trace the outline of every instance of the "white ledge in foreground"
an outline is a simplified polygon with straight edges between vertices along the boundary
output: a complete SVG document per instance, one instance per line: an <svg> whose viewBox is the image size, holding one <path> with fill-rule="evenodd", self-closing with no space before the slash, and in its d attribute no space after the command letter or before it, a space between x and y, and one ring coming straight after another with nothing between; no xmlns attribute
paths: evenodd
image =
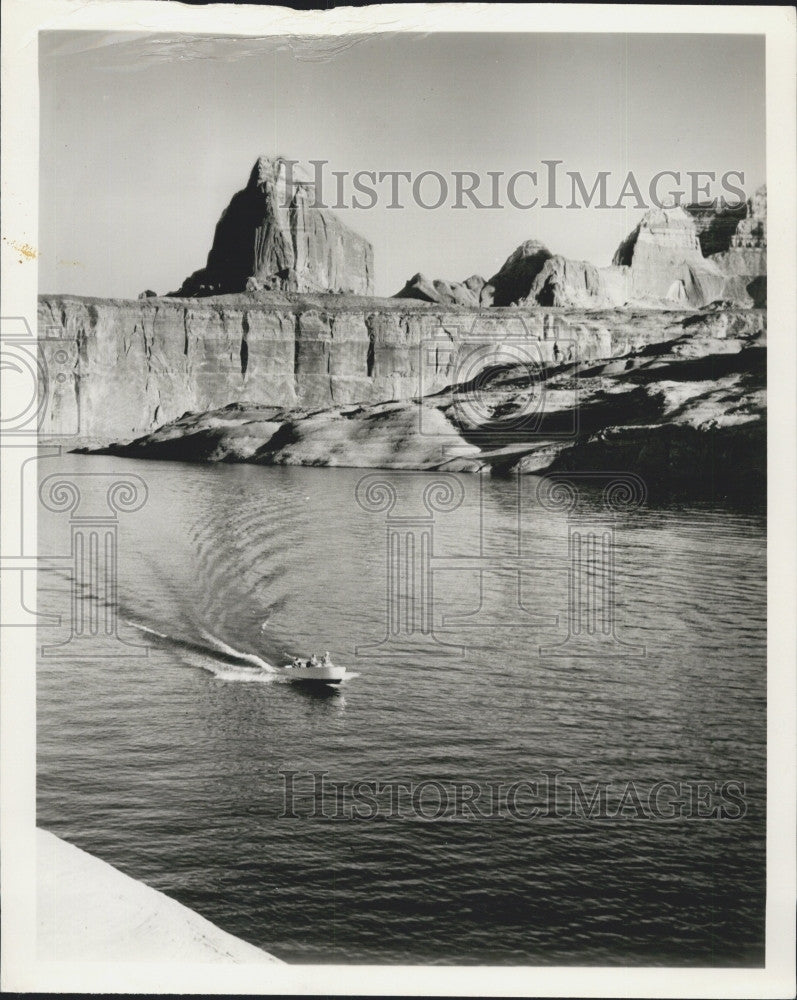
<svg viewBox="0 0 797 1000"><path fill-rule="evenodd" d="M246 964L281 963L274 956L222 930L193 911L160 892L122 873L103 861L43 830L37 830L37 952L40 961L173 962L212 962Z"/></svg>

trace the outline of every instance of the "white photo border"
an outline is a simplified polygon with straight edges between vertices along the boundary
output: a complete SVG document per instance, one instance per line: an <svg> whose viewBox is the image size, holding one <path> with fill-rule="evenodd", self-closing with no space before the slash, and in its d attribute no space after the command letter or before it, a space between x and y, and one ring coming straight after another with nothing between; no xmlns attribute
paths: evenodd
<svg viewBox="0 0 797 1000"><path fill-rule="evenodd" d="M766 136L768 203L768 415L768 698L766 963L763 969L515 967L266 966L45 963L36 961L35 864L35 630L0 627L0 675L3 905L2 988L9 991L147 993L644 997L784 997L794 995L795 893L795 747L796 553L797 437L797 351L795 132L796 25L794 7L537 4L453 4L378 6L315 12L245 5L200 7L150 0L3 0L2 71L2 317L25 317L35 332L38 277L36 254L21 261L11 244L36 248L38 241L38 32L88 30L234 35L304 35L394 32L577 32L749 34L766 36ZM12 508L19 500L9 483L5 502Z"/></svg>

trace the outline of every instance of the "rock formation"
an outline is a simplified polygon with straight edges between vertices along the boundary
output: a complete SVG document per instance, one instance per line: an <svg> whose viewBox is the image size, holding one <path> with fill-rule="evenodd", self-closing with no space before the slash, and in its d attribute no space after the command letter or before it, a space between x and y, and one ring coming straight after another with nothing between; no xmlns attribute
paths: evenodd
<svg viewBox="0 0 797 1000"><path fill-rule="evenodd" d="M519 246L507 259L499 271L489 280L488 285L492 290L492 304L496 306L505 306L514 305L524 301L529 297L534 280L552 254L543 244L536 240L528 240Z"/></svg>
<svg viewBox="0 0 797 1000"><path fill-rule="evenodd" d="M543 306L579 308L610 308L624 305L629 294L628 269L623 267L597 268L588 262L571 260L558 255L547 260L535 278L526 301L533 302Z"/></svg>
<svg viewBox="0 0 797 1000"><path fill-rule="evenodd" d="M766 184L758 189L747 203L746 217L739 223L731 244L735 248L766 248L767 242L767 193Z"/></svg>
<svg viewBox="0 0 797 1000"><path fill-rule="evenodd" d="M723 252L714 254L711 259L727 277L722 297L742 304L749 304L760 308L766 306L767 288L766 284L767 262L767 186L761 186L746 204L745 217L739 221L729 247Z"/></svg>
<svg viewBox="0 0 797 1000"><path fill-rule="evenodd" d="M575 261L557 255L548 259L532 283L528 297L542 305L553 306L581 306L593 303L605 304L604 297L597 268L587 262Z"/></svg>
<svg viewBox="0 0 797 1000"><path fill-rule="evenodd" d="M464 282L432 281L417 273L395 297L435 303L476 307L532 305L565 308L614 308L633 305L699 308L715 300L725 300L741 305L763 307L766 303L766 187L755 193L744 208L721 209L716 203L650 210L617 249L611 266L603 268L553 254L539 241L529 240L520 245L488 283L476 275Z"/></svg>
<svg viewBox="0 0 797 1000"><path fill-rule="evenodd" d="M613 258L613 265L630 267L631 283L630 298L635 301L674 302L687 306L699 307L721 296L724 284L723 274L716 264L703 258L694 221L683 208L650 209L631 233L620 245Z"/></svg>
<svg viewBox="0 0 797 1000"><path fill-rule="evenodd" d="M290 453L291 459L321 461L336 437L305 421L316 411L334 411L351 423L353 443L376 425L350 410L385 405L399 450L411 434L389 406L406 422L414 412L409 401L443 395L459 382L471 385L485 371L512 369L519 340L532 346L539 364L559 368L626 355L682 336L684 316L711 302L712 339L729 339L729 332L759 321L766 298L766 188L752 197L725 250L704 259L694 218L681 208L649 211L619 247L610 268L553 255L536 239L522 243L488 282L476 274L461 282L428 279L417 273L393 299L372 298L372 248L328 211L314 206L312 184L291 177L285 160L259 158L245 189L235 195L218 224L207 266L187 279L178 295L160 297L147 290L136 300L105 300L64 296L40 296L39 325L44 362L57 376L49 380L42 433L73 445L128 441L188 414L207 414L197 454L207 456L211 428L229 437L219 410L240 404L254 413L247 430L235 416L240 454L254 454L275 433L308 443ZM447 417L434 402L430 419L442 434ZM376 448L363 451L365 465L381 462ZM510 387L497 405L515 406ZM420 444L406 462L422 465ZM341 446L336 458L344 465L352 452ZM706 212L700 222L703 235L712 229ZM174 432L175 439L185 437L190 421ZM552 460L538 452L526 464ZM716 333L719 314L725 316L723 334ZM276 439L284 458L286 440Z"/></svg>
<svg viewBox="0 0 797 1000"><path fill-rule="evenodd" d="M446 305L460 305L475 308L480 305L480 293L485 284L484 279L478 276L473 276L464 282L451 282L440 279L432 281L427 279L422 273L418 273L407 281L406 285L393 297L412 299Z"/></svg>
<svg viewBox="0 0 797 1000"><path fill-rule="evenodd" d="M367 241L344 225L331 210L316 206L312 182L293 175L284 159L261 156L252 169L247 187L235 194L218 222L206 266L188 277L174 295L187 297L278 289L303 292L324 291L373 294L373 251Z"/></svg>
<svg viewBox="0 0 797 1000"><path fill-rule="evenodd" d="M638 224L621 243L614 255L613 264L631 266L641 264L645 257L655 257L664 261L671 259L678 263L701 253L695 225L688 214L680 206L672 208L656 208L648 210Z"/></svg>
<svg viewBox="0 0 797 1000"><path fill-rule="evenodd" d="M545 405L523 431L524 424L511 420L502 435L502 419L528 412L529 382L525 365L493 367L480 383L478 413L490 426L472 423L473 407L461 406L462 399L473 401L473 385L456 385L417 400L330 408L310 413L241 403L204 413L188 414L139 440L107 449L113 453L132 457L206 461L244 461L262 464L365 467L535 473L551 470L601 471L623 469L644 476L647 484L714 491L743 485L762 489L766 472L766 316L762 311L710 309L681 319L671 328L676 337L638 347L621 357L549 370L536 392L544 392ZM577 428L574 435L561 435L566 426Z"/></svg>
<svg viewBox="0 0 797 1000"><path fill-rule="evenodd" d="M747 205L725 206L717 200L687 206L686 211L694 221L702 253L706 257L728 250L731 245L731 241L736 232L739 221L745 217Z"/></svg>
<svg viewBox="0 0 797 1000"><path fill-rule="evenodd" d="M606 357L675 335L680 316L676 311L552 312L540 307L521 307L508 316L500 310L476 313L468 308L397 299L348 301L344 296L279 294L192 299L99 300L68 296L41 296L39 304L41 347L49 370L66 378L51 378L43 433L67 438L67 444L129 440L187 412L207 411L245 399L262 406L314 409L347 404L409 399L442 389L457 378L459 345L472 352L474 342L489 344L500 362L502 343L530 337L544 363L574 355L580 358ZM476 375L468 361L467 378Z"/></svg>
<svg viewBox="0 0 797 1000"><path fill-rule="evenodd" d="M684 335L666 344L650 345L618 367L616 362L594 367L579 381L583 433L573 446L561 449L547 469L588 471L624 468L643 476L649 485L726 494L748 489L764 494L766 479L766 378L765 313L745 310L728 317L717 311L684 320ZM534 471L534 455L521 459L520 470Z"/></svg>

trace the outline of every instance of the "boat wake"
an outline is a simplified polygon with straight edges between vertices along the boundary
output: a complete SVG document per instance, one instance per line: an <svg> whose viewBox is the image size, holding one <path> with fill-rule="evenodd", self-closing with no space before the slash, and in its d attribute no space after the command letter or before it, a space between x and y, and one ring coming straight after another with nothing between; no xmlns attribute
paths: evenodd
<svg viewBox="0 0 797 1000"><path fill-rule="evenodd" d="M209 671L219 680L230 682L269 683L281 679L277 669L270 663L256 654L246 651L236 649L206 630L199 629L204 643L169 635L144 624L131 619L125 619L129 625L153 637L157 643L167 646L176 652L185 663Z"/></svg>
<svg viewBox="0 0 797 1000"><path fill-rule="evenodd" d="M258 655L250 652L242 651L236 649L226 643L218 637L203 629L199 630L204 639L216 650L223 655L239 661L248 663L260 669L271 671L275 670L274 666Z"/></svg>

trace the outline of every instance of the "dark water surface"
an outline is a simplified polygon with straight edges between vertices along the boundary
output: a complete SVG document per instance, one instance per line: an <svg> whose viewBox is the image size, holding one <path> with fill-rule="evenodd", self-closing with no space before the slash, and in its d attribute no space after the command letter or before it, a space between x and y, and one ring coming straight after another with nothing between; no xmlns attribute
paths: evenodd
<svg viewBox="0 0 797 1000"><path fill-rule="evenodd" d="M749 965L763 963L766 641L765 518L761 509L649 503L644 509L616 516L615 557L617 642L539 655L568 636L568 518L535 503L536 479L517 483L460 476L465 498L456 511L435 514L433 543L435 650L426 636L407 635L407 608L416 604L396 604L402 619L386 619L386 512L367 511L354 500L363 471L195 466L74 455L41 462L45 472L138 474L148 484L148 502L139 511L119 514L118 633L130 646L69 646L41 660L38 675L38 824L187 904L223 928L291 962ZM353 819L353 796L312 796L309 772L327 772L331 781L470 782L474 791L560 772L560 781L581 782L589 797L599 781L617 800L632 781L642 813L631 796L624 810L590 817L561 789L532 817L530 803L542 794L524 785L526 799L489 817L455 805L430 820L411 807L410 793L372 819ZM284 662L284 654L326 650L356 674L338 692L307 693L268 668ZM63 615L61 627L40 631L41 643L63 642L69 636L71 577L67 564L40 574L39 610ZM431 478L420 474L381 474L398 492L392 515L410 535L427 514L420 497ZM40 553L63 556L71 551L69 512L40 514ZM657 780L674 782L683 815L651 815L649 793ZM480 574L473 557L528 556L519 596L510 564ZM279 818L285 810L281 770L296 771L294 810L300 818ZM701 808L678 783L705 781L714 788ZM421 585L402 562L394 580L401 596ZM585 523L602 521L599 498L586 498ZM428 817L443 794L427 783L422 801ZM101 500L109 480L80 479ZM92 601L98 580L78 593L77 607ZM736 806L723 782L739 782ZM393 646L378 645L393 621ZM310 818L313 807L343 818ZM704 815L723 802L725 819ZM464 569L450 565L455 556L470 560Z"/></svg>

